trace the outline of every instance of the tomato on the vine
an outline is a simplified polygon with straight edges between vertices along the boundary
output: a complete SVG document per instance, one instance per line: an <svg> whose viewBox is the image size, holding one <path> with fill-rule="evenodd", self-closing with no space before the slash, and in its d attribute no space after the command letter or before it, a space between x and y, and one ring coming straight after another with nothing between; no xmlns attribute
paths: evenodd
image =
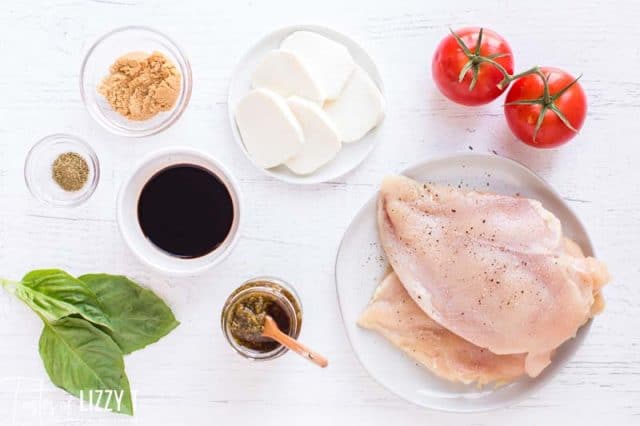
<svg viewBox="0 0 640 426"><path fill-rule="evenodd" d="M528 71L518 76L514 76L514 81L507 95L504 111L507 122L513 133L526 144L541 148L551 148L564 144L576 135L583 125L587 111L587 101L585 93L578 81L579 77L575 78L561 69L549 67L541 67Z"/></svg>
<svg viewBox="0 0 640 426"><path fill-rule="evenodd" d="M441 41L435 52L432 62L432 72L435 83L441 92L448 98L457 103L472 106L484 104L496 99L504 91L504 87L498 89L498 84L507 78L514 71L514 62L511 48L503 37L491 30L480 28L472 27L453 31Z"/></svg>

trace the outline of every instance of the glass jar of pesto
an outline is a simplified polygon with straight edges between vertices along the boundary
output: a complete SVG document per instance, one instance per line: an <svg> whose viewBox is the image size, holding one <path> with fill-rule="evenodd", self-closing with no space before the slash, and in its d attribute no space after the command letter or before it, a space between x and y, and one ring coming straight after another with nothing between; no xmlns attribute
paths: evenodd
<svg viewBox="0 0 640 426"><path fill-rule="evenodd" d="M277 278L271 277L257 277L245 282L229 296L222 309L221 324L224 336L235 351L244 357L255 360L267 360L274 359L285 353L288 349L275 341L261 336L265 316L269 315L274 319L281 331L295 339L299 336L302 324L302 307L296 291L287 283Z"/></svg>

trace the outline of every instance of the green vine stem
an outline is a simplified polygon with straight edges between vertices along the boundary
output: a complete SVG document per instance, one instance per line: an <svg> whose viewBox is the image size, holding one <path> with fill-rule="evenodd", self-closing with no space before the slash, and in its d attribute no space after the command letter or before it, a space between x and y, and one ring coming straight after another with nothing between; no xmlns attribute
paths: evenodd
<svg viewBox="0 0 640 426"><path fill-rule="evenodd" d="M507 53L501 53L485 56L481 55L480 51L483 35L483 28L480 28L475 46L473 52L468 48L460 36L456 34L450 27L450 31L461 49L462 49L468 60L462 68L458 77L458 82L462 82L468 71L472 71L472 79L468 89L471 91L475 88L479 74L479 68L482 63L487 63L497 68L503 75L505 80L510 78L509 74L503 66L494 59L511 55Z"/></svg>
<svg viewBox="0 0 640 426"><path fill-rule="evenodd" d="M503 74L503 79L497 84L497 88L502 91L514 81L525 76L534 74L539 76L543 82L543 95L535 99L523 99L507 103L504 105L531 105L536 104L541 105L541 110L538 116L533 136L534 143L538 133L543 123L546 112L551 109L567 128L577 133L578 131L570 122L555 103L556 100L570 88L577 83L581 76L579 76L566 86L553 95L550 94L548 79L548 75L544 74L539 66L535 66L523 72L510 75L502 65L495 61L495 59L510 55L505 53L501 53L485 56L480 55L480 50L483 37L483 28L480 28L475 46L473 51L465 44L461 37L450 28L451 33L466 56L468 60L461 69L458 78L458 82L462 82L469 71L472 71L472 79L469 88L469 92L474 89L478 80L479 68L482 63L487 63L497 68Z"/></svg>
<svg viewBox="0 0 640 426"><path fill-rule="evenodd" d="M543 95L534 99L522 99L505 103L504 106L515 105L540 105L541 109L536 122L533 138L534 143L544 120L545 115L548 110L552 111L561 121L564 125L572 131L578 134L578 131L569 121L561 110L554 102L574 85L575 85L582 76L580 75L567 85L554 94L550 95L549 84L549 74L545 75L538 65L528 70L510 76L497 85L501 89L513 81L528 75L536 74L543 80Z"/></svg>
<svg viewBox="0 0 640 426"><path fill-rule="evenodd" d="M535 66L527 70L513 75L505 74L503 80L497 84L498 89L502 90L506 88L509 84L516 80L520 78L528 75L535 74L539 75L541 78L546 79L541 71L540 66Z"/></svg>

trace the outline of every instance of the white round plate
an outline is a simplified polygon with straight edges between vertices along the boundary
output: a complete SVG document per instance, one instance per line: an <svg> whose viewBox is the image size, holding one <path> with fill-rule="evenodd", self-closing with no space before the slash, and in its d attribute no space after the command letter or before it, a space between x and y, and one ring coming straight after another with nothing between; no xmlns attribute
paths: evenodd
<svg viewBox="0 0 640 426"><path fill-rule="evenodd" d="M573 355L586 337L591 321L581 328L574 339L566 342L559 348L550 366L536 379L523 378L513 383L497 388L490 386L479 388L474 385L456 384L440 379L414 361L377 333L357 327L356 322L381 280L388 271L388 265L378 237L376 207L377 193L359 211L346 231L338 251L335 268L338 297L345 327L353 349L363 366L375 380L400 397L421 406L445 411L464 412L484 411L510 405L530 395L554 377ZM584 227L558 194L544 181L527 168L517 162L494 155L464 154L425 161L401 173L421 182L430 182L509 195L520 195L538 200L561 220L565 234L579 244L586 255L593 255L593 248Z"/></svg>
<svg viewBox="0 0 640 426"><path fill-rule="evenodd" d="M228 97L228 115L234 139L250 161L258 168L268 175L283 181L296 184L315 184L335 179L351 171L363 162L381 137L376 130L383 124L381 123L362 139L356 142L344 144L342 149L334 159L313 173L306 175L297 175L288 170L284 165L269 169L264 169L255 163L247 151L243 143L235 120L234 113L236 106L242 97L251 90L251 74L259 62L270 50L278 48L282 40L295 31L310 31L320 34L341 44L349 50L355 61L359 65L366 71L377 85L384 97L384 89L382 79L374 62L362 47L345 35L325 27L310 25L300 25L287 27L277 30L265 36L245 54L235 69L231 80Z"/></svg>

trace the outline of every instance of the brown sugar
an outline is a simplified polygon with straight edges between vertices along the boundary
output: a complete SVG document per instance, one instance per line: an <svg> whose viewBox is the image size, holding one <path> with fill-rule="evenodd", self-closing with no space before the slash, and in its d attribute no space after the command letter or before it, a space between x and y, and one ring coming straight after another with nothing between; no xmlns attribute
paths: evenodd
<svg viewBox="0 0 640 426"><path fill-rule="evenodd" d="M104 96L113 109L123 116L131 120L140 121L150 119L162 111L168 111L174 106L180 93L181 75L173 63L162 54L154 51L151 55L143 52L132 52L124 55L116 60L110 67L110 74L104 78L98 89L99 93Z"/></svg>

